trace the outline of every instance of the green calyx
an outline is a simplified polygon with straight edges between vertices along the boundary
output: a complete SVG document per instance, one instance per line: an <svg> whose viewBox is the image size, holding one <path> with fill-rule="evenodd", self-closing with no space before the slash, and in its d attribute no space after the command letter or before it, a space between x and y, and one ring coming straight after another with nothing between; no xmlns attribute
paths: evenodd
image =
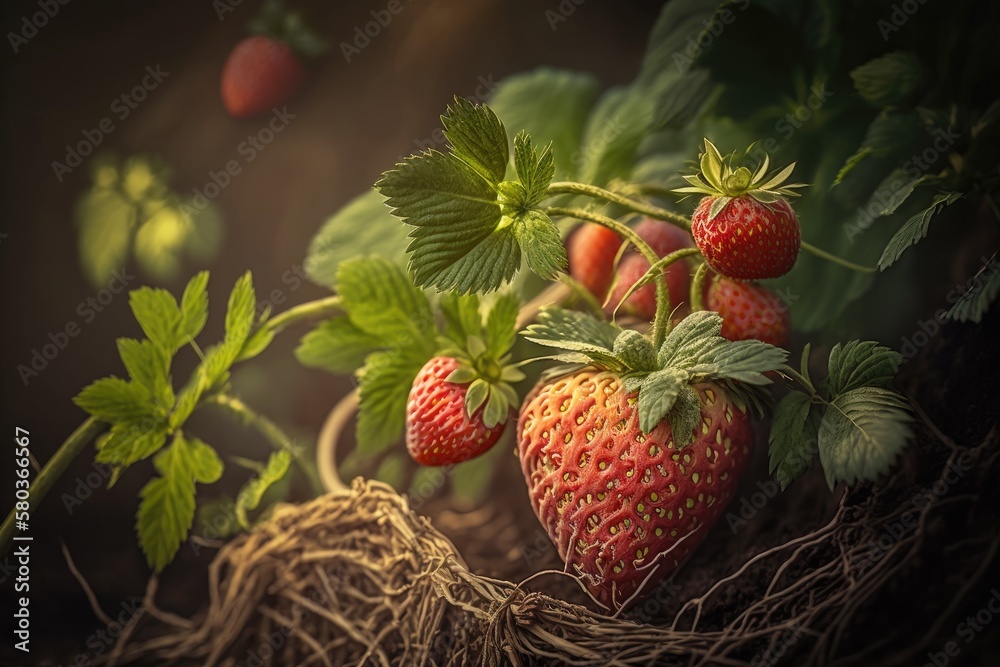
<svg viewBox="0 0 1000 667"><path fill-rule="evenodd" d="M673 192L687 194L700 194L716 198L709 212L709 220L713 220L734 197L747 196L765 204L773 203L782 197L792 197L800 195L793 189L807 186L801 183L785 183L794 169L796 162L774 173L768 175L769 157L766 153L763 161L754 172L744 166L733 167L735 153L723 157L713 143L705 138L705 150L700 156L700 170L697 174L682 176L690 186L676 189ZM748 156L752 146L744 152Z"/></svg>
<svg viewBox="0 0 1000 667"><path fill-rule="evenodd" d="M317 57L328 50L329 44L307 25L301 13L288 10L282 0L269 0L262 5L258 14L247 26L249 32L287 43L296 54L307 59Z"/></svg>
<svg viewBox="0 0 1000 667"><path fill-rule="evenodd" d="M481 409L483 424L490 429L506 421L512 407L519 404L520 400L512 385L525 379L525 375L515 366L510 365L510 350L515 340L515 325L520 303L514 295L506 294L497 297L488 309L482 306L477 295L461 296L447 294L442 296L440 307L445 320L445 329L438 354L455 358L460 365L446 378L447 382L468 385L465 400L466 411L470 418Z"/></svg>
<svg viewBox="0 0 1000 667"><path fill-rule="evenodd" d="M786 351L757 340L729 341L721 336L722 318L712 311L697 311L681 321L666 337L658 348L645 336L634 330L624 329L582 313L555 308L542 310L537 320L522 333L527 339L542 345L568 350L553 358L568 364L589 365L621 374L625 391L638 393L639 426L644 433L649 433L665 418L670 424L676 445L681 448L691 444L700 414L700 399L691 385L709 381L717 382L725 387L739 408L753 407L760 413L768 402L768 394L762 388L771 382L763 373L781 368L787 355Z"/></svg>

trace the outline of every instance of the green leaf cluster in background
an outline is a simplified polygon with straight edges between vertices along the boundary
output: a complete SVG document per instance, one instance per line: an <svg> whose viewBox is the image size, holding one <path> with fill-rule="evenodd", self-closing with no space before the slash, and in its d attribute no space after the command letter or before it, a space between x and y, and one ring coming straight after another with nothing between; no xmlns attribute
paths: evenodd
<svg viewBox="0 0 1000 667"><path fill-rule="evenodd" d="M222 237L222 224L216 208L210 201L181 197L168 187L169 172L160 160L138 154L122 161L109 154L94 160L91 169L93 185L78 198L75 211L80 261L88 281L95 287L106 287L116 270L121 270L133 259L142 271L157 283L173 280L181 273L186 261L205 263L215 256Z"/></svg>
<svg viewBox="0 0 1000 667"><path fill-rule="evenodd" d="M157 475L142 488L136 526L140 544L152 569L160 571L170 562L189 533L195 514L196 485L216 483L223 473L223 465L214 448L183 430L188 419L197 406L226 390L230 368L237 360L258 354L266 345L254 330L266 321L266 313L258 318L251 276L248 272L238 280L230 296L226 314L224 340L208 348L187 383L175 394L171 372L172 361L179 351L190 345L201 353L195 342L208 320L208 272L201 272L189 281L179 302L164 289L145 287L130 292L130 306L145 339L119 338L118 350L129 379L111 377L100 379L83 389L73 401L93 417L109 424L109 432L98 440L96 460L114 467L112 485L127 468L152 456ZM242 513L255 508L261 494L249 493L236 502ZM275 471L269 477L257 479L255 488L265 488L279 477Z"/></svg>
<svg viewBox="0 0 1000 667"><path fill-rule="evenodd" d="M873 480L888 470L912 435L912 419L907 402L891 385L902 360L901 354L869 341L852 341L844 345L836 344L830 352L827 379L810 393L795 390L786 395L776 406L769 438L770 469L783 489L809 468L817 451L830 489L838 480L851 484L859 480ZM809 382L808 345L803 355L800 372Z"/></svg>

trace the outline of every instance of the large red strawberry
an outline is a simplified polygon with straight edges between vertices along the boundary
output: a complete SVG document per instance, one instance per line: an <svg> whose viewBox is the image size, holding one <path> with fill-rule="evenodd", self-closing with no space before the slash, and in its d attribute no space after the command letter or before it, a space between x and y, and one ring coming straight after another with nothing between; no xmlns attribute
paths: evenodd
<svg viewBox="0 0 1000 667"><path fill-rule="evenodd" d="M730 165L731 157L724 160L714 145L706 139L700 174L684 177L691 186L676 190L682 193L697 193L705 195L692 217L691 230L695 241L711 268L722 275L741 280L755 280L780 277L789 271L795 263L801 243L801 232L797 217L784 197L797 195L793 189L802 184L784 184L794 167L794 163L772 177L767 175L767 158L754 174L744 166L733 170Z"/></svg>
<svg viewBox="0 0 1000 667"><path fill-rule="evenodd" d="M623 240L614 232L607 228L593 223L584 223L569 238L567 251L570 275L600 300L604 299L612 282L614 274L614 260Z"/></svg>
<svg viewBox="0 0 1000 667"><path fill-rule="evenodd" d="M287 43L276 41L264 36L252 36L241 41L230 54L222 73L221 94L223 102L229 114L235 118L246 118L270 111L275 107L285 105L301 86L305 79L305 69L302 62Z"/></svg>
<svg viewBox="0 0 1000 667"><path fill-rule="evenodd" d="M784 346L788 342L790 327L790 318L787 304L775 293L759 285L719 277L708 287L707 308L720 314L723 319L722 336L731 340L757 339L779 347Z"/></svg>
<svg viewBox="0 0 1000 667"><path fill-rule="evenodd" d="M286 11L281 1L271 0L264 3L257 17L250 24L250 31L256 34L238 43L229 56L223 70L221 80L221 96L227 112L235 118L245 118L268 112L287 103L303 84L306 74L302 59L314 57L327 49L326 43L310 30L299 13Z"/></svg>
<svg viewBox="0 0 1000 667"><path fill-rule="evenodd" d="M694 245L690 234L673 224L646 217L635 228L636 233L647 242L658 257L664 257L671 253ZM611 314L632 285L649 270L649 263L635 251L631 250L620 261L614 286L605 304L606 313ZM688 261L683 259L669 265L665 271L671 308L683 315L686 311L691 279L691 267ZM650 321L654 316L656 308L655 285L649 284L638 289L626 300L619 311Z"/></svg>
<svg viewBox="0 0 1000 667"><path fill-rule="evenodd" d="M587 369L537 385L521 409L518 425L519 453L533 508L570 572L580 575L596 598L608 608L620 610L647 580L652 584L673 572L702 541L734 495L754 438L749 416L734 405L726 391L715 382L694 385L700 404L700 419L696 421L693 443L682 449L676 446L669 422L665 418L646 435L640 429L636 394L625 391L618 373Z"/></svg>
<svg viewBox="0 0 1000 667"><path fill-rule="evenodd" d="M437 466L462 462L484 453L496 443L505 427L509 412L502 415L502 421L487 425L484 420L485 400L470 412L467 400L470 383L448 381L461 365L454 357L438 356L428 361L418 374L411 388L406 408L406 444L412 458L423 465Z"/></svg>

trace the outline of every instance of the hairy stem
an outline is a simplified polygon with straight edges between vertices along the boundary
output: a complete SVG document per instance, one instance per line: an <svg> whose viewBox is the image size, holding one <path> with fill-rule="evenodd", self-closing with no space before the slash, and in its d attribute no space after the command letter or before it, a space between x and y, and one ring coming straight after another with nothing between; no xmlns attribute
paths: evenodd
<svg viewBox="0 0 1000 667"><path fill-rule="evenodd" d="M342 304L340 296L332 296L300 304L279 314L265 322L261 328L277 333L281 331L288 326L303 320L317 318L334 314L341 309Z"/></svg>
<svg viewBox="0 0 1000 667"><path fill-rule="evenodd" d="M705 309L703 301L703 284L708 273L708 266L707 262L702 262L698 267L692 279L690 290L690 303L692 311L700 311Z"/></svg>
<svg viewBox="0 0 1000 667"><path fill-rule="evenodd" d="M320 481L316 470L303 455L301 448L295 445L289 437L271 420L258 413L238 398L227 394L215 394L205 398L205 404L214 404L226 410L245 424L254 428L277 450L287 450L307 477L316 495L323 493L324 488Z"/></svg>
<svg viewBox="0 0 1000 667"><path fill-rule="evenodd" d="M800 244L802 249L816 256L844 267L851 270L864 273L874 273L878 270L874 267L870 267L857 264L836 256L804 241Z"/></svg>
<svg viewBox="0 0 1000 667"><path fill-rule="evenodd" d="M604 200L623 206L631 211L674 224L686 230L690 230L690 220L685 216L675 213L654 205L627 197L596 186L573 182L556 182L549 185L547 195L572 194L582 195Z"/></svg>
<svg viewBox="0 0 1000 667"><path fill-rule="evenodd" d="M601 225L615 232L634 245L651 266L657 263L660 259L648 244L639 235L626 225L609 217L583 209L558 207L551 207L544 210L549 216L566 216L588 221ZM669 328L670 301L665 274L660 274L655 282L656 288L656 301L657 305L653 328L654 334L653 342L655 348L659 348L663 341Z"/></svg>
<svg viewBox="0 0 1000 667"><path fill-rule="evenodd" d="M90 442L108 427L105 423L91 417L81 424L66 440L49 460L32 482L28 500L31 511L35 510L55 482L77 456ZM15 533L15 511L11 510L0 528L0 555L5 555L10 549Z"/></svg>

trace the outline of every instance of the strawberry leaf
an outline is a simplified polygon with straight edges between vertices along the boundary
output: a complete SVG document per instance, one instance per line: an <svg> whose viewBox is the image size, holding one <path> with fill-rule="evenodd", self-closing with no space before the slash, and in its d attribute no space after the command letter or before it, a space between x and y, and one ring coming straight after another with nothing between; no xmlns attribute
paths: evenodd
<svg viewBox="0 0 1000 667"><path fill-rule="evenodd" d="M358 329L393 346L413 344L423 342L432 347L435 335L434 318L428 299L420 289L416 288L403 270L387 260L376 257L366 257L346 261L341 264L337 274L338 290L351 321Z"/></svg>
<svg viewBox="0 0 1000 667"><path fill-rule="evenodd" d="M182 319L182 315L175 298L168 291L157 288L143 287L130 292L129 297L130 308L147 338L166 356L170 356L186 341L182 339L179 332Z"/></svg>
<svg viewBox="0 0 1000 667"><path fill-rule="evenodd" d="M517 318L520 306L520 302L516 294L508 293L498 297L489 310L486 320L487 344L488 352L493 358L498 359L509 351L515 342Z"/></svg>
<svg viewBox="0 0 1000 667"><path fill-rule="evenodd" d="M108 377L96 381L85 388L73 399L76 404L93 416L106 422L111 423L122 421L136 420L156 414L156 408L149 390L137 382L131 382L115 377Z"/></svg>
<svg viewBox="0 0 1000 667"><path fill-rule="evenodd" d="M901 354L875 342L854 340L842 345L838 343L832 349L829 356L828 375L825 385L829 395L836 396L858 388L867 386L889 388L903 359Z"/></svg>
<svg viewBox="0 0 1000 667"><path fill-rule="evenodd" d="M257 508L269 488L286 476L292 460L291 453L286 450L280 450L271 454L263 469L258 475L246 483L238 493L235 506L238 521L245 529L251 527L246 513Z"/></svg>
<svg viewBox="0 0 1000 667"><path fill-rule="evenodd" d="M875 59L851 71L850 75L858 92L864 100L877 107L882 108L899 105L912 95L920 85L923 75L923 69L918 58L911 53L893 52Z"/></svg>
<svg viewBox="0 0 1000 667"><path fill-rule="evenodd" d="M852 485L856 480L874 480L881 474L887 472L912 434L911 421L908 405L899 393L894 390L876 387L861 387L839 395L831 401L824 414L818 432L818 445L820 457L828 485L832 488L840 480Z"/></svg>
<svg viewBox="0 0 1000 667"><path fill-rule="evenodd" d="M971 321L977 323L981 321L983 315L1000 293L1000 268L997 267L995 255L974 277L974 284L958 300L947 313L948 318L962 322Z"/></svg>
<svg viewBox="0 0 1000 667"><path fill-rule="evenodd" d="M490 184L497 185L504 177L509 159L507 133L503 125L492 110L487 105L478 105L456 95L453 103L441 118L445 136L452 154L468 165Z"/></svg>
<svg viewBox="0 0 1000 667"><path fill-rule="evenodd" d="M813 403L810 396L798 391L792 391L779 402L774 410L769 438L769 473L775 474L776 479L783 490L809 468L815 454L822 408Z"/></svg>
<svg viewBox="0 0 1000 667"><path fill-rule="evenodd" d="M545 147L539 156L530 136L523 130L514 138L514 161L516 172L521 183L525 189L525 197L521 204L525 207L533 206L543 199L547 189L553 178L555 169L554 159L551 142Z"/></svg>
<svg viewBox="0 0 1000 667"><path fill-rule="evenodd" d="M168 375L169 360L148 340L139 341L131 338L121 338L117 340L119 354L132 381L146 389L160 408L168 410L173 407L174 395Z"/></svg>
<svg viewBox="0 0 1000 667"><path fill-rule="evenodd" d="M941 210L957 201L963 196L959 193L952 192L939 195L935 198L929 207L911 217L896 233L887 244L878 263L879 269L883 271L894 264L908 248L916 244L927 235L931 221Z"/></svg>
<svg viewBox="0 0 1000 667"><path fill-rule="evenodd" d="M208 305L207 286L209 275L207 271L202 271L195 275L188 283L183 293L180 306L181 312L181 320L179 330L179 344L183 345L195 339L203 329L207 321L208 311Z"/></svg>
<svg viewBox="0 0 1000 667"><path fill-rule="evenodd" d="M565 271L568 263L566 250L557 227L546 214L536 210L529 210L514 216L512 223L517 242L524 254L527 265L538 276L546 280L554 280L560 272Z"/></svg>
<svg viewBox="0 0 1000 667"><path fill-rule="evenodd" d="M304 336L295 353L297 360L305 366L323 369L333 373L342 374L352 373L363 365L365 357L370 353L383 347L384 343L380 337L372 335L362 330L347 317L336 317L324 322L315 329Z"/></svg>
<svg viewBox="0 0 1000 667"><path fill-rule="evenodd" d="M413 381L427 359L409 348L401 348L396 350L375 352L369 355L363 368L359 371L360 381L359 414L356 427L358 448L363 452L376 453L395 443L402 435L405 422L405 412L406 404Z"/></svg>
<svg viewBox="0 0 1000 667"><path fill-rule="evenodd" d="M614 342L613 347L614 354L631 370L648 372L656 370L656 351L648 338L637 331L629 329L625 329L619 333Z"/></svg>

